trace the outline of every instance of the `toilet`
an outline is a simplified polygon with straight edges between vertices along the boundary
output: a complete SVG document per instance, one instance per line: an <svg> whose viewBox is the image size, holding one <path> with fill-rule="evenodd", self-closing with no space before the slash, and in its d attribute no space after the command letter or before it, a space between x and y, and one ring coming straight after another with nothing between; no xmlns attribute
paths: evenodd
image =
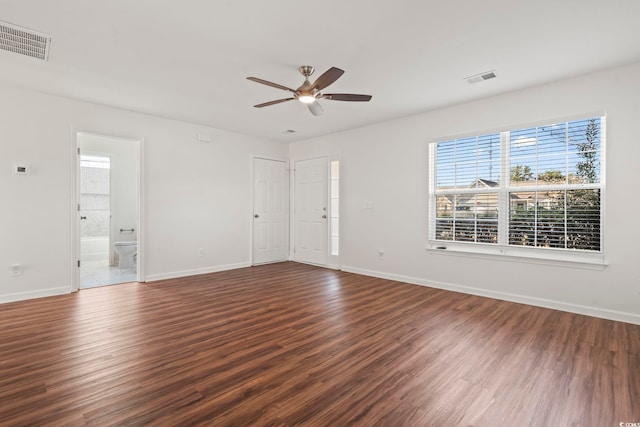
<svg viewBox="0 0 640 427"><path fill-rule="evenodd" d="M135 258L137 254L137 241L123 241L119 242L114 242L114 249L117 254L119 259L118 263L118 267L120 270L135 269L136 267L136 262Z"/></svg>

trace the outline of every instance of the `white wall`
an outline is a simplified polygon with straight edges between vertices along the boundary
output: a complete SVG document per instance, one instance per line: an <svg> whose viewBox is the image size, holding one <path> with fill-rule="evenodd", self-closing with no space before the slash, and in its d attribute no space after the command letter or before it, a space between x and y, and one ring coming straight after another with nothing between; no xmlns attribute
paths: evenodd
<svg viewBox="0 0 640 427"><path fill-rule="evenodd" d="M251 154L284 158L288 155L286 145L228 132L67 99L0 85L0 193L1 197L0 224L0 302L70 292L73 271L72 244L73 225L72 194L74 135L76 131L143 140L144 222L145 227L144 248L145 279L150 280L249 265L250 258ZM11 174L14 162L23 162L31 165L31 175L21 176ZM24 266L23 275L10 278L8 268L13 262ZM198 132L210 134L212 142L204 143L197 140ZM199 248L205 249L205 256L199 257Z"/></svg>
<svg viewBox="0 0 640 427"><path fill-rule="evenodd" d="M639 183L640 138L638 128L640 113L640 63L430 112L292 144L289 151L292 160L338 153L342 155L341 196L341 263L345 270L549 307L636 323L640 323L640 229L637 225L637 216L640 211L640 199L631 186ZM607 118L605 229L604 245L609 266L596 270L501 259L426 251L428 223L428 143L440 137L485 131L605 111ZM373 209L363 209L363 200L373 200ZM383 257L378 256L378 248L386 251Z"/></svg>

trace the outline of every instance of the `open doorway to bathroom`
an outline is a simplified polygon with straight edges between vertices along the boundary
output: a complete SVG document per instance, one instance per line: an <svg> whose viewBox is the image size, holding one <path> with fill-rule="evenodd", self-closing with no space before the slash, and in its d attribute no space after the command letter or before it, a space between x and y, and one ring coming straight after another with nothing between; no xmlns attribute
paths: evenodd
<svg viewBox="0 0 640 427"><path fill-rule="evenodd" d="M138 215L138 141L128 140L84 133L77 133L78 157L77 190L78 209L79 289L138 281L138 238L139 232Z"/></svg>

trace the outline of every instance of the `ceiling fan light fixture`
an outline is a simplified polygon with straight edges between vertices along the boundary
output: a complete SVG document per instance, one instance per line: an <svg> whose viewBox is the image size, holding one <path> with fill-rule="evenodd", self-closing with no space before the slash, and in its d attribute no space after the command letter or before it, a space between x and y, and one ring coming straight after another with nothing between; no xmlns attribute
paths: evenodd
<svg viewBox="0 0 640 427"><path fill-rule="evenodd" d="M304 95L300 95L298 98L299 101L305 104L311 104L316 101L316 100L315 96L306 94Z"/></svg>

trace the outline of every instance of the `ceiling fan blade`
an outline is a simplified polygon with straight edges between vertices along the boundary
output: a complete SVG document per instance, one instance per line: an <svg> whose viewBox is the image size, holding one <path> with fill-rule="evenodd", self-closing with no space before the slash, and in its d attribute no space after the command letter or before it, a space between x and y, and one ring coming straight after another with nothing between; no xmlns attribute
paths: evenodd
<svg viewBox="0 0 640 427"><path fill-rule="evenodd" d="M336 81L345 71L335 67L332 67L317 78L311 87L311 90L317 90L319 91L327 87Z"/></svg>
<svg viewBox="0 0 640 427"><path fill-rule="evenodd" d="M247 77L247 79L255 82L259 83L276 88L288 91L289 91L293 93L297 92L293 89L278 84L254 77Z"/></svg>
<svg viewBox="0 0 640 427"><path fill-rule="evenodd" d="M277 104L295 99L296 98L290 97L292 98L288 98L271 101L255 105L254 106L254 107L259 108Z"/></svg>
<svg viewBox="0 0 640 427"><path fill-rule="evenodd" d="M368 102L372 99L372 95L350 94L325 94L321 96L324 99L343 101Z"/></svg>
<svg viewBox="0 0 640 427"><path fill-rule="evenodd" d="M322 115L324 111L321 105L316 101L308 105L308 108L311 113L315 116L317 116Z"/></svg>

